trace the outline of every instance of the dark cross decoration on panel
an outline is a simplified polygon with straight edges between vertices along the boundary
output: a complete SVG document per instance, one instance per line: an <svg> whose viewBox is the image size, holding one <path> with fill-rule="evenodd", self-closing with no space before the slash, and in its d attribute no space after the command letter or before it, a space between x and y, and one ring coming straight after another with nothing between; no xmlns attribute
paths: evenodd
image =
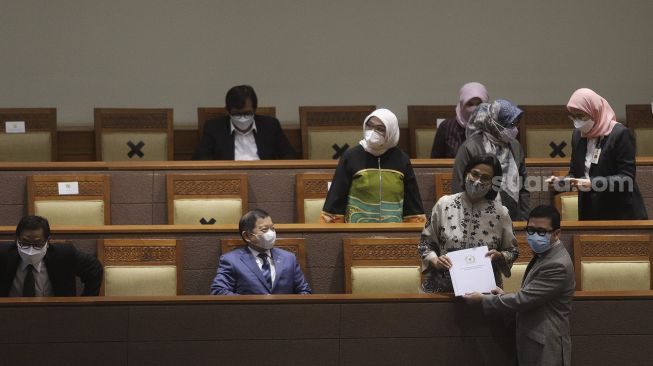
<svg viewBox="0 0 653 366"><path fill-rule="evenodd" d="M203 217L202 217L199 222L203 225L212 225L216 223L216 220L213 218L212 218L208 221Z"/></svg>
<svg viewBox="0 0 653 366"><path fill-rule="evenodd" d="M566 155L563 151L563 150L567 145L566 141L562 141L559 145L554 143L552 140L549 145L552 149L552 153L551 151L550 156L552 158L559 156L562 158L566 157Z"/></svg>
<svg viewBox="0 0 653 366"><path fill-rule="evenodd" d="M136 145L131 140L127 142L127 144L130 148L130 150L127 154L127 156L131 159L136 154L139 158L143 158L144 154L141 150L145 144L143 141L139 141Z"/></svg>
<svg viewBox="0 0 653 366"><path fill-rule="evenodd" d="M332 147L335 152L333 156L332 155L332 159L339 159L349 147L348 143L346 143L341 147L338 145L334 143L332 146Z"/></svg>

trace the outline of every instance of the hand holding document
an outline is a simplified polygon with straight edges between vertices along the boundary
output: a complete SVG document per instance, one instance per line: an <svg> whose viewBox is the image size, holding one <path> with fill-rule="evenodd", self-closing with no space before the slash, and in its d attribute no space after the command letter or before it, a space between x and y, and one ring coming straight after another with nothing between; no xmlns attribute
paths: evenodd
<svg viewBox="0 0 653 366"><path fill-rule="evenodd" d="M488 250L487 246L465 249L447 253L447 255L453 264L449 270L455 295L458 296L473 292L488 293L497 287L495 280L490 257L486 257Z"/></svg>

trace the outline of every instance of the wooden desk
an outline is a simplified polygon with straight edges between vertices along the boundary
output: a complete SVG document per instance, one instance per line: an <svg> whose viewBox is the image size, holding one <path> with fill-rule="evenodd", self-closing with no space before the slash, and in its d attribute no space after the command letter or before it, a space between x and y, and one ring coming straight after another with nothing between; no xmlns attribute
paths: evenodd
<svg viewBox="0 0 653 366"><path fill-rule="evenodd" d="M65 364L70 365L246 365L481 365L509 365L514 353L514 341L510 327L496 317L482 315L481 311L447 295L380 296L332 295L287 295L283 296L239 296L229 297L195 296L139 298L90 298L0 299L0 321L3 325L0 341L3 365ZM573 365L650 365L649 347L653 339L653 291L632 293L607 294L597 293L577 293L572 314Z"/></svg>
<svg viewBox="0 0 653 366"><path fill-rule="evenodd" d="M183 251L182 294L189 295L197 295L208 294L210 285L216 273L220 251L219 240L227 238L239 238L236 225L113 225L92 227L70 226L53 226L51 238L71 241L79 249L95 255L97 239L126 238L176 238ZM342 247L342 238L378 236L418 238L423 228L422 224L275 224L279 238L304 238L306 242L306 267L305 272L315 293L344 293L344 261ZM613 222L604 221L588 222L563 222L561 239L573 256L572 235L586 233L605 234L649 234L653 228L653 220ZM0 240L13 240L15 235L15 226L0 226ZM517 235L524 235L525 223L517 221L514 225Z"/></svg>
<svg viewBox="0 0 653 366"><path fill-rule="evenodd" d="M106 174L110 176L111 186L111 209L112 224L118 225L127 224L167 224L166 187L166 174L171 173L247 173L249 209L262 208L271 213L277 223L294 223L296 218L295 189L296 175L305 172L333 173L337 162L330 160L294 160L290 161L259 161L255 162L207 161L129 162L65 162L43 163L0 163L0 225L15 225L26 212L26 177L30 175L55 174L63 175L82 174ZM424 210L429 213L435 203L434 173L452 172L453 159L413 159L412 163L414 167ZM637 158L638 168L637 177L640 188L653 218L653 158ZM563 169L568 166L568 159L527 159L528 176L543 179L549 177L553 171ZM548 191L531 193L531 207L552 202Z"/></svg>

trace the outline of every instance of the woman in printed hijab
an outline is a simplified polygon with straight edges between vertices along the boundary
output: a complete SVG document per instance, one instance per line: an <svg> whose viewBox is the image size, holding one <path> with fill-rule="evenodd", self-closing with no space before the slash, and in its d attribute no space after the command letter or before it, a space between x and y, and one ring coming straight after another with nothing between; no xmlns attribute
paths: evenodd
<svg viewBox="0 0 653 366"><path fill-rule="evenodd" d="M425 222L425 216L414 172L408 156L397 147L399 139L399 129L397 117L389 109L377 109L364 119L363 126L364 139L354 147L347 150L340 159L322 211L320 221L328 223L416 222Z"/></svg>
<svg viewBox="0 0 653 366"><path fill-rule="evenodd" d="M636 145L634 136L629 129L617 121L615 113L607 101L591 89L581 88L573 93L567 105L575 129L572 136L572 149L568 180L553 186L563 188L575 188L579 191L578 206L579 220L644 220L648 218L644 202L636 181ZM561 179L557 177L550 177L551 183L560 183Z"/></svg>
<svg viewBox="0 0 653 366"><path fill-rule="evenodd" d="M463 85L459 92L459 100L456 106L456 117L446 119L437 127L430 158L455 158L458 149L466 139L465 130L470 116L481 103L486 103L489 99L488 93L486 88L483 84L476 82L471 82Z"/></svg>
<svg viewBox="0 0 653 366"><path fill-rule="evenodd" d="M517 127L523 111L509 101L500 99L490 103L482 103L470 117L466 130L467 139L459 149L456 156L453 170L452 191L457 194L461 189L464 180L463 171L471 157L486 154L491 154L497 157L501 165L503 174L501 182L493 182L494 188L500 190L498 197L503 205L508 209L512 221L523 221L527 220L529 209L530 194L523 184L526 177L525 156L522 148L517 139L518 131Z"/></svg>

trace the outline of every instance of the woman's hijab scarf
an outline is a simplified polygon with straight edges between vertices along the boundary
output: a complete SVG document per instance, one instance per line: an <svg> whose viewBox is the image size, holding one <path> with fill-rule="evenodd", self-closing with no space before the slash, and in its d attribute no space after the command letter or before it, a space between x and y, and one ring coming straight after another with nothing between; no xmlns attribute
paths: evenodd
<svg viewBox="0 0 653 366"><path fill-rule="evenodd" d="M500 99L490 103L482 103L471 116L466 131L467 138L474 135L481 134L485 153L494 154L500 162L503 174L501 188L505 192L516 202L519 202L519 193L520 185L518 168L513 155L510 145L502 141L500 137L501 130L505 128L512 128L524 112L509 101Z"/></svg>
<svg viewBox="0 0 653 366"><path fill-rule="evenodd" d="M581 136L589 139L609 135L617 122L615 113L607 101L591 89L586 88L582 88L575 91L567 104L567 108L574 108L582 111L589 115L594 122L594 125L591 130Z"/></svg>
<svg viewBox="0 0 653 366"><path fill-rule="evenodd" d="M488 93L486 88L483 84L476 82L471 82L463 85L459 92L459 101L456 107L456 120L458 124L464 128L467 124L469 118L471 114L465 110L465 106L470 100L474 98L478 98L484 103L488 102L489 98Z"/></svg>
<svg viewBox="0 0 653 366"><path fill-rule="evenodd" d="M370 146L365 139L360 140L360 145L369 153L378 157L390 149L398 145L400 132L397 118L394 113L387 109L382 108L374 111L366 117L363 123L363 130L365 133L365 125L370 118L375 117L379 119L384 124L386 129L384 142L381 146L375 147Z"/></svg>

